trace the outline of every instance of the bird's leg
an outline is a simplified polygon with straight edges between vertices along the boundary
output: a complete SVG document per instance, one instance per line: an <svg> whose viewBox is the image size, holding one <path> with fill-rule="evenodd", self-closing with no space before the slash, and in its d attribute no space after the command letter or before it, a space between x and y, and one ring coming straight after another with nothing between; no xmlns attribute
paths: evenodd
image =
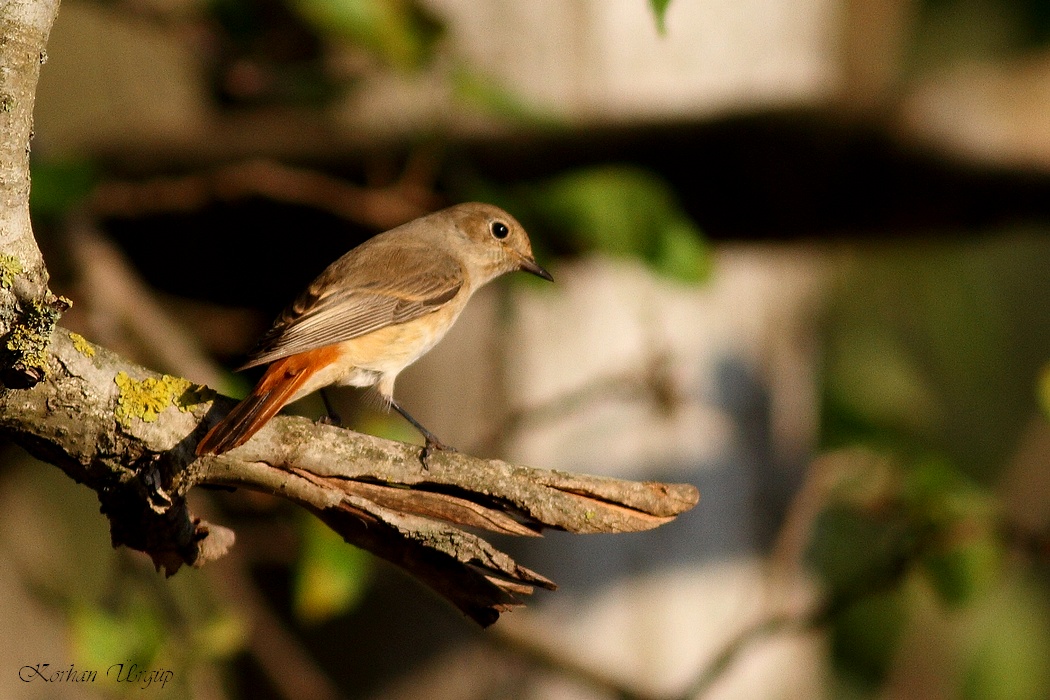
<svg viewBox="0 0 1050 700"><path fill-rule="evenodd" d="M335 411L327 392L326 388L322 388L319 392L326 410L327 415L322 417L319 422L337 426L342 428L342 421L340 416Z"/></svg>
<svg viewBox="0 0 1050 700"><path fill-rule="evenodd" d="M420 458L424 469L429 470L428 458L432 450L437 450L455 452L455 449L445 444L413 417L402 407L395 400L391 399L389 404L415 428L422 434L425 440L425 444L421 452Z"/></svg>

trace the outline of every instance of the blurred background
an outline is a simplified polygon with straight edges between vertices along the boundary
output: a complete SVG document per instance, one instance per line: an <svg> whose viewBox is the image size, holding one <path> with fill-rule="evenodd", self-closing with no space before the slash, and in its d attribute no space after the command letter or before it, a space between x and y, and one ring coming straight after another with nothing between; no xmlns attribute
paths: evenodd
<svg viewBox="0 0 1050 700"><path fill-rule="evenodd" d="M556 285L518 276L483 290L444 342L398 379L401 402L444 440L464 451L546 468L697 484L703 497L695 509L651 533L499 542L527 565L561 584L483 632L402 572L351 547L289 504L256 493L196 493L195 511L238 532L232 556L165 581L140 553L112 549L95 494L10 446L0 459L0 698L103 698L160 693L179 698L530 698L901 698L1034 699L1050 697L1050 10L1049 0L65 0L51 35L36 104L32 202L35 228L58 291L76 302L62 324L149 367L242 395L258 375L231 372L272 319L329 262L373 234L455 201L482 200L503 205L525 225ZM173 673L165 688L132 683L22 683L15 670L36 663L101 671L119 662ZM415 441L399 417L375 413L352 390L334 395L345 422L362 432ZM307 397L294 410L320 417L321 401Z"/></svg>

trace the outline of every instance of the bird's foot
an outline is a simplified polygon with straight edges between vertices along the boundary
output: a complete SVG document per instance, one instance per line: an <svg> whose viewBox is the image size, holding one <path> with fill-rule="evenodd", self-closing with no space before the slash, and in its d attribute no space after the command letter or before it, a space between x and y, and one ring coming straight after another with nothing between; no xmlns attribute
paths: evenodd
<svg viewBox="0 0 1050 700"><path fill-rule="evenodd" d="M337 427L343 427L343 423L341 418L337 412L333 409L333 405L325 389L321 389L319 393L321 397L326 411L326 415L321 417L317 422L323 425L333 425Z"/></svg>
<svg viewBox="0 0 1050 700"><path fill-rule="evenodd" d="M341 418L338 414L330 413L331 414L322 415L316 422L322 425L333 425L337 427L343 427L343 423Z"/></svg>
<svg viewBox="0 0 1050 700"><path fill-rule="evenodd" d="M422 449L420 455L421 464L425 470L429 471L429 457L435 451L442 451L454 453L458 451L455 448L447 445L432 437L426 438L425 444Z"/></svg>

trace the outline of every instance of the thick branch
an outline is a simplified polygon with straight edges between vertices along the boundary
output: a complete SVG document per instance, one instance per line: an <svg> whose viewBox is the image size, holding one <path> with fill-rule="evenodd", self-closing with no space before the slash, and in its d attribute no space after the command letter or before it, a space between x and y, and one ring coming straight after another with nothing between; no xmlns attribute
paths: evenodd
<svg viewBox="0 0 1050 700"><path fill-rule="evenodd" d="M68 302L55 297L47 288L48 278L42 257L33 236L29 214L30 171L29 166L29 145L33 128L33 108L40 67L46 57L44 49L59 4L58 0L9 0L0 4L0 382L11 387L30 386L42 378L47 340L59 315L68 307Z"/></svg>
<svg viewBox="0 0 1050 700"><path fill-rule="evenodd" d="M225 455L197 460L193 451L200 434L229 407L229 399L208 400L206 391L182 379L154 374L59 328L54 334L47 380L30 389L0 391L0 429L38 456L61 466L70 476L96 490L110 522L113 541L144 551L171 574L183 564L198 566L223 554L232 542L232 533L192 518L184 497L195 484L248 488L286 498L311 510L349 541L399 565L428 584L481 624L489 624L536 587L553 588L553 582L519 565L476 534L462 528L535 537L546 527L578 533L639 531L662 525L695 504L699 495L692 486L634 482L545 471L443 451L432 456L428 470L421 467L419 448L293 417L276 418L245 445Z"/></svg>

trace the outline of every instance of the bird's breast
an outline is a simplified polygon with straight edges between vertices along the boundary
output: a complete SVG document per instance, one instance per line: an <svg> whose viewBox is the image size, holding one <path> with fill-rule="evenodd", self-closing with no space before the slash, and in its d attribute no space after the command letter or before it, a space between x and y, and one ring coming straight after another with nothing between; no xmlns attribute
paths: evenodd
<svg viewBox="0 0 1050 700"><path fill-rule="evenodd" d="M465 300L454 299L434 312L402 324L388 326L340 344L341 364L369 373L384 375L395 375L431 349L441 340L453 324L465 304Z"/></svg>

